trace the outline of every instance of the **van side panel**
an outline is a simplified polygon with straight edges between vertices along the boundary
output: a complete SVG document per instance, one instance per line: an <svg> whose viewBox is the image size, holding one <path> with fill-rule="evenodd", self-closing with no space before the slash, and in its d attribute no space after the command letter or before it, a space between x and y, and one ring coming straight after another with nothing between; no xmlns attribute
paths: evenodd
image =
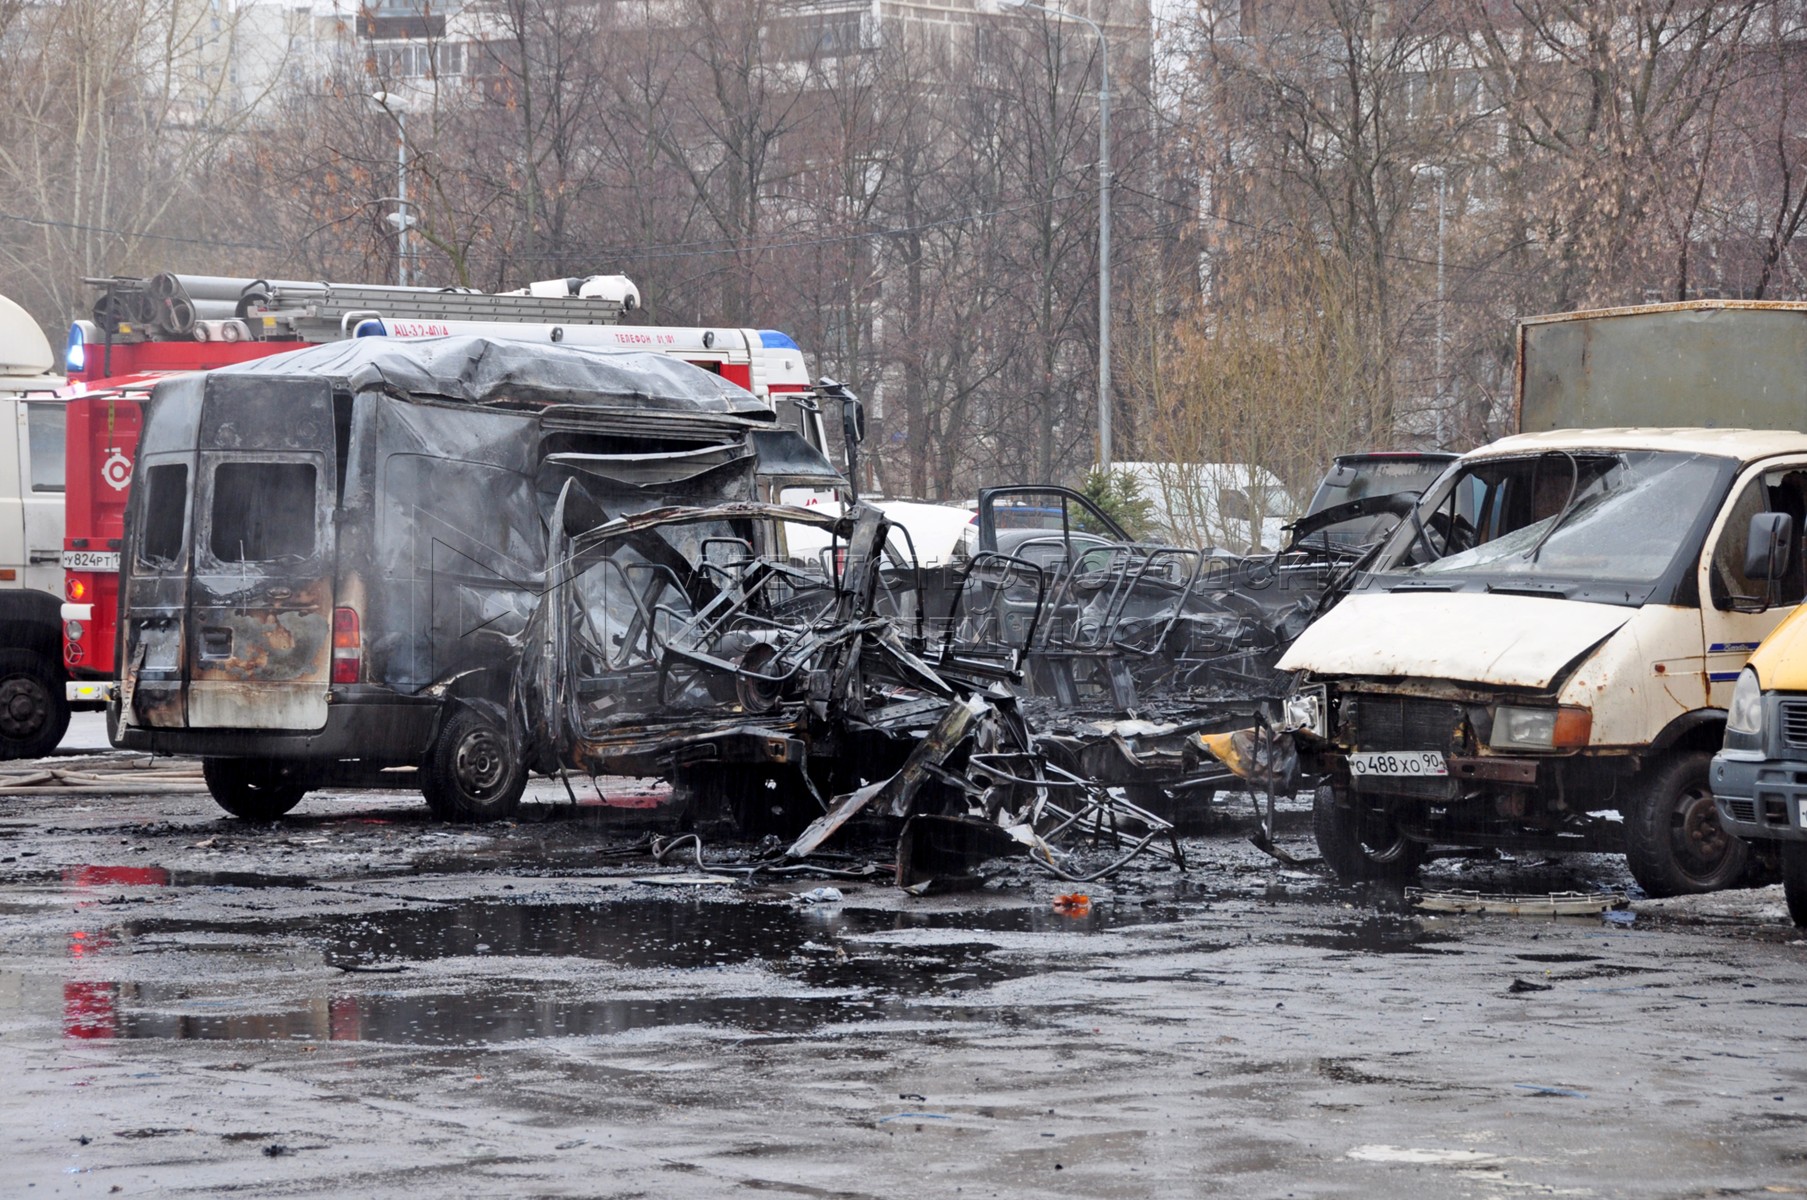
<svg viewBox="0 0 1807 1200"><path fill-rule="evenodd" d="M375 496L368 516L349 525L372 531L370 548L358 547L356 568L365 576L366 679L411 695L455 675L512 667L527 620L538 604L545 535L532 477L538 438L532 414L439 408L366 395L375 412Z"/></svg>
<svg viewBox="0 0 1807 1200"><path fill-rule="evenodd" d="M319 378L274 378L220 374L209 378L201 414L187 640L189 728L317 730L326 726L332 636L336 462L331 385Z"/></svg>

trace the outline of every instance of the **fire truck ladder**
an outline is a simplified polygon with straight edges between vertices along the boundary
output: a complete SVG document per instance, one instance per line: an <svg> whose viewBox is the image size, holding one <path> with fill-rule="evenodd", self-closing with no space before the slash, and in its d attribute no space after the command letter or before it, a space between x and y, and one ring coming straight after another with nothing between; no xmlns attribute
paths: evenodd
<svg viewBox="0 0 1807 1200"><path fill-rule="evenodd" d="M88 280L104 290L91 311L94 322L108 338L119 341L332 341L353 335L355 317L410 321L483 321L556 326L613 325L638 301L632 285L621 279L618 295L490 294L469 290L183 275L165 272L148 278L122 277ZM546 281L556 287L583 285L585 280Z"/></svg>
<svg viewBox="0 0 1807 1200"><path fill-rule="evenodd" d="M267 338L277 328L304 340L317 341L346 336L350 322L362 317L422 321L490 321L560 325L618 324L624 306L617 300L601 298L543 297L413 289L367 285L273 286L266 303L250 308L246 318L255 324L261 318Z"/></svg>

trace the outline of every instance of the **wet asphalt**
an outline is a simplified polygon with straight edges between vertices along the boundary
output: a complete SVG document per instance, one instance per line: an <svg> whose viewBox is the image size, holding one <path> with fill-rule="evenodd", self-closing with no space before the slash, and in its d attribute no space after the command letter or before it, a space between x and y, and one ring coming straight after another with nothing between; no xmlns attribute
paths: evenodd
<svg viewBox="0 0 1807 1200"><path fill-rule="evenodd" d="M687 883L697 864L657 866L640 846L658 788L581 785L577 808L538 784L517 822L471 829L435 823L412 793L324 793L262 829L224 818L203 793L0 797L0 1195L291 1196L1317 1197L1708 1196L1807 1194L1807 948L1772 887L1680 901L1633 900L1629 927L1583 918L1436 915L1278 863L1249 845L1241 809L1186 845L1187 870L1152 863L1079 889L1006 864L981 892L912 899L879 880L744 880L742 848L704 846L729 882ZM1436 861L1427 887L1539 893L1631 885L1616 859ZM1283 811L1282 848L1312 854L1305 809ZM810 904L796 895L825 885L843 898ZM1054 903L1076 889L1090 896L1083 910Z"/></svg>

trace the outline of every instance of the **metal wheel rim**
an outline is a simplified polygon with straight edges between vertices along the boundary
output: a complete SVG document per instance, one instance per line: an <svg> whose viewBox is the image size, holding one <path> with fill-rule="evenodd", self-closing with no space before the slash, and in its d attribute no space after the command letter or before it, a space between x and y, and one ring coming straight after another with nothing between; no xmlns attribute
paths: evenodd
<svg viewBox="0 0 1807 1200"><path fill-rule="evenodd" d="M1370 861L1377 864L1391 864L1402 860L1408 854L1409 840L1389 821L1383 829L1375 829L1376 821L1370 819L1363 822L1364 826L1359 840L1364 856Z"/></svg>
<svg viewBox="0 0 1807 1200"><path fill-rule="evenodd" d="M454 757L454 772L460 784L472 795L478 798L485 798L499 790L508 773L507 754L499 736L491 729L477 729L469 732L459 741Z"/></svg>
<svg viewBox="0 0 1807 1200"><path fill-rule="evenodd" d="M1671 823L1671 845L1681 866L1691 875L1706 876L1719 867L1731 850L1730 838L1719 822L1712 794L1704 785L1696 785L1685 790L1680 797Z"/></svg>
<svg viewBox="0 0 1807 1200"><path fill-rule="evenodd" d="M48 711L49 695L42 685L30 677L15 675L0 682L0 734L16 739L29 738L42 729Z"/></svg>

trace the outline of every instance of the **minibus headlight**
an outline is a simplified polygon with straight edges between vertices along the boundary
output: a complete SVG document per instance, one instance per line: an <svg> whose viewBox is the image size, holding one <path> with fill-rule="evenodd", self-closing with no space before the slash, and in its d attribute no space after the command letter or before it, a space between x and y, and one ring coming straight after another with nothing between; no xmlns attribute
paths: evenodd
<svg viewBox="0 0 1807 1200"><path fill-rule="evenodd" d="M1728 707L1723 749L1741 753L1760 752L1763 748L1763 697L1759 677L1753 668L1747 666L1739 675Z"/></svg>
<svg viewBox="0 0 1807 1200"><path fill-rule="evenodd" d="M1501 704L1494 711L1489 747L1493 749L1533 749L1544 750L1581 748L1587 746L1591 730L1591 710L1578 707L1510 706Z"/></svg>
<svg viewBox="0 0 1807 1200"><path fill-rule="evenodd" d="M1753 668L1747 667L1739 674L1728 708L1726 725L1729 732L1760 736L1762 732L1763 716L1761 687L1757 674Z"/></svg>

